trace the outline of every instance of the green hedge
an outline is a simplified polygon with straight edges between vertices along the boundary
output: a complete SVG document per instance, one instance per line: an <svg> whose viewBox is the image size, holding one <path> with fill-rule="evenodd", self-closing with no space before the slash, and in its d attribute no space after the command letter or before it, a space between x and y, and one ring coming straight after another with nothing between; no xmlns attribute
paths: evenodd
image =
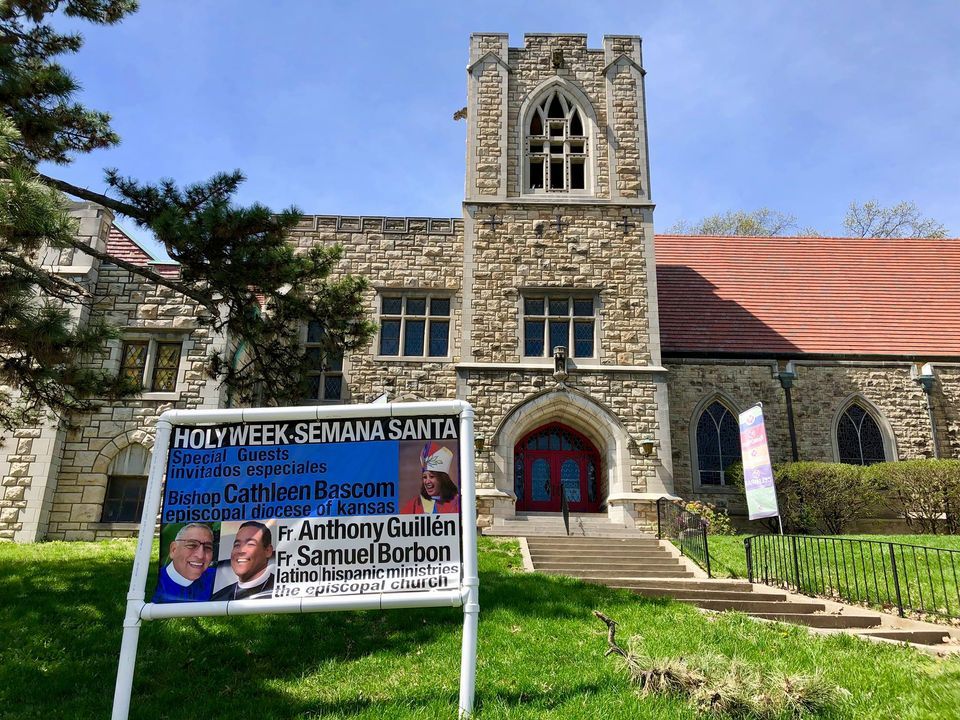
<svg viewBox="0 0 960 720"><path fill-rule="evenodd" d="M960 460L910 460L863 466L818 462L781 463L773 466L781 515L786 530L790 532L841 534L855 521L876 515L886 508L904 519L909 527L933 534L940 532L956 534L960 529ZM742 465L737 463L727 468L727 473L741 488L743 483Z"/></svg>
<svg viewBox="0 0 960 720"><path fill-rule="evenodd" d="M960 460L908 460L874 465L866 469L878 490L882 492L889 506L905 520L908 526L929 534L936 534L940 531L950 534L960 533Z"/></svg>

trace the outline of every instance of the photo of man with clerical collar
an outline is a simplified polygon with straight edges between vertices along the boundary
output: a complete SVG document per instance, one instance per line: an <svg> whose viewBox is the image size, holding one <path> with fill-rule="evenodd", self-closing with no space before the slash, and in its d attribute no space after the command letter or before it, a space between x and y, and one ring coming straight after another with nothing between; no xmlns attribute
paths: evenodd
<svg viewBox="0 0 960 720"><path fill-rule="evenodd" d="M265 523L251 520L240 524L233 539L228 566L225 560L218 569L218 578L228 577L225 585L212 594L211 600L216 601L248 599L260 599L272 597L275 580L274 550L271 530ZM229 582L231 575L236 581Z"/></svg>
<svg viewBox="0 0 960 720"><path fill-rule="evenodd" d="M153 603L200 602L210 600L214 584L216 569L213 563L216 540L214 531L210 526L200 523L189 523L180 528L171 542L168 549L169 562L163 565L160 570L156 590L152 599Z"/></svg>

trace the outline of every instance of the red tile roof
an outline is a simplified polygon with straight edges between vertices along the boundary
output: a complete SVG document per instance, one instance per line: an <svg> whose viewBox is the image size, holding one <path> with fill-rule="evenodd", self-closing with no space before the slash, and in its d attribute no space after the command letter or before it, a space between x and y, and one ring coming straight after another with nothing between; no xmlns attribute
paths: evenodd
<svg viewBox="0 0 960 720"><path fill-rule="evenodd" d="M662 350L666 354L804 355L960 356L960 239L906 239L717 237L660 235L655 238Z"/></svg>
<svg viewBox="0 0 960 720"><path fill-rule="evenodd" d="M149 262L153 261L154 258L148 253L118 226L113 225L110 230L107 243L107 253L120 259L125 260L138 265L144 265Z"/></svg>
<svg viewBox="0 0 960 720"><path fill-rule="evenodd" d="M173 279L180 278L180 267L178 263L157 261L142 247L118 226L112 225L109 233L106 248L107 253L119 259L124 260L139 266L147 266L161 276Z"/></svg>

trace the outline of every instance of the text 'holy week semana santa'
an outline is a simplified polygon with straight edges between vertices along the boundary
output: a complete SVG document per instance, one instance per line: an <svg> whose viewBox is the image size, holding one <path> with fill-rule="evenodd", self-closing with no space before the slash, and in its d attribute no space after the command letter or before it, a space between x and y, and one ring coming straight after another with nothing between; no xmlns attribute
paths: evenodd
<svg viewBox="0 0 960 720"><path fill-rule="evenodd" d="M385 418L368 418L228 425L209 427L174 427L171 448L203 449L246 446L273 446L375 441L382 440L402 441L413 440L444 440L457 438L457 418L448 417Z"/></svg>
<svg viewBox="0 0 960 720"><path fill-rule="evenodd" d="M397 479L367 477L329 477L327 460L331 456L308 451L308 447L348 447L357 443L411 441L457 439L459 426L455 417L421 417L413 418L368 418L174 428L167 470L167 481L162 518L163 523L208 522L256 519L396 514L399 510Z"/></svg>

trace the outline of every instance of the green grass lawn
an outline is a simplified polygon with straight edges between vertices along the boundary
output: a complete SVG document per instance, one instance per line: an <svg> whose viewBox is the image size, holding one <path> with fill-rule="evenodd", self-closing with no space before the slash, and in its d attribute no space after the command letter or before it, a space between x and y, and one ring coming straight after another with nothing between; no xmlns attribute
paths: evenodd
<svg viewBox="0 0 960 720"><path fill-rule="evenodd" d="M850 698L824 718L960 718L960 659L939 660L909 649L869 643L848 636L814 637L799 627L759 624L737 614L710 617L683 603L638 598L632 594L551 576L521 573L518 547L481 540L481 613L477 691L478 718L689 719L700 717L694 708L678 698L639 698L614 660L605 657L606 630L590 613L597 608L621 623L621 640L637 634L637 650L661 658L716 653L768 671L816 673L851 692ZM447 609L170 620L143 624L131 718L455 718L458 689L461 612ZM104 543L53 543L28 546L0 545L0 718L100 718L109 716L133 543L116 541Z"/></svg>
<svg viewBox="0 0 960 720"><path fill-rule="evenodd" d="M708 539L712 574L716 577L747 578L746 556L744 549L744 535L722 536L710 535ZM930 535L844 535L847 538L919 545L956 550L960 550L960 536Z"/></svg>
<svg viewBox="0 0 960 720"><path fill-rule="evenodd" d="M897 597L890 559L890 546L878 543L898 543L894 547L903 602L906 606L957 615L960 611L960 593L957 588L960 577L960 556L940 556L919 550L915 552L898 544L960 550L960 537L939 535L850 535L842 537L872 542L855 545L834 543L812 536L798 540L801 574L807 581L804 590L811 595L838 596L872 606L895 610L893 603L884 601ZM748 578L743 536L710 536L708 540L712 574L716 577ZM783 568L792 583L795 578L791 554L774 558L783 578ZM835 588L837 592L824 592L827 587ZM760 568L762 561L758 556L755 566Z"/></svg>

